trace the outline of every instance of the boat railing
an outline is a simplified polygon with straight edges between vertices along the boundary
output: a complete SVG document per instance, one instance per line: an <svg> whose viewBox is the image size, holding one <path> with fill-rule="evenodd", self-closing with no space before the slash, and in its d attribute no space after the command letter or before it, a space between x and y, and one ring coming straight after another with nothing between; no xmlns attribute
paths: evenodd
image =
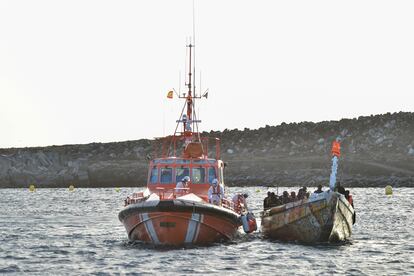
<svg viewBox="0 0 414 276"><path fill-rule="evenodd" d="M158 187L155 189L155 193L159 196L160 200L167 199L174 199L178 197L189 193L190 188L170 188Z"/></svg>
<svg viewBox="0 0 414 276"><path fill-rule="evenodd" d="M160 138L156 138L153 143L153 158L165 158L173 156L180 156L185 157L185 148L188 143L187 141L188 137L183 134L179 135L168 136ZM199 143L201 144L201 154L204 158L208 158L215 155L215 159L220 159L220 139L215 137L199 137L199 133L193 132L192 136L195 140L200 139Z"/></svg>
<svg viewBox="0 0 414 276"><path fill-rule="evenodd" d="M147 196L145 197L143 193L144 192L134 192L131 196L127 196L127 197L124 202L124 206L129 206L127 205L138 203L142 201L143 201L149 197Z"/></svg>
<svg viewBox="0 0 414 276"><path fill-rule="evenodd" d="M175 199L183 195L189 194L191 188L172 188L156 187L154 193L157 194L160 200L171 199ZM237 213L242 213L245 208L243 204L237 206L231 199L223 198L221 201L221 206ZM138 203L147 199L150 196L144 196L144 192L136 192L129 196L125 200L125 206L132 204ZM208 201L204 196L203 199Z"/></svg>
<svg viewBox="0 0 414 276"><path fill-rule="evenodd" d="M221 206L227 209L234 211L236 211L236 206L232 200L225 198L223 198L221 202Z"/></svg>
<svg viewBox="0 0 414 276"><path fill-rule="evenodd" d="M157 194L160 199L160 200L167 199L174 199L178 197L189 193L190 188L169 188L157 187L154 193ZM147 199L150 196L144 196L144 192L136 192L129 196L125 199L124 206L129 206L127 205L138 203Z"/></svg>

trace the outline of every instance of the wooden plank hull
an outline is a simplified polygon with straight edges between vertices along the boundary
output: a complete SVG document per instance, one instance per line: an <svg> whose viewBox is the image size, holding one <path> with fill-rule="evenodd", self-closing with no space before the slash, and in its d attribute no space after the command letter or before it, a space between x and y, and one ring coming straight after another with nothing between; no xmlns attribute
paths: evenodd
<svg viewBox="0 0 414 276"><path fill-rule="evenodd" d="M330 242L343 241L351 236L354 211L344 196L333 192L326 192L313 198L303 200L272 208L262 213L262 220L261 224L263 235L268 238L287 241L298 241L307 243L322 242Z"/></svg>
<svg viewBox="0 0 414 276"><path fill-rule="evenodd" d="M173 200L164 200L153 206L145 206L145 204L133 204L129 206L121 212L119 217L125 228L131 241L137 240L157 245L171 245L178 246L188 244L195 244L199 245L206 244L233 239L237 234L241 224L239 217L236 213L230 211L223 208L206 203L189 204L185 202Z"/></svg>

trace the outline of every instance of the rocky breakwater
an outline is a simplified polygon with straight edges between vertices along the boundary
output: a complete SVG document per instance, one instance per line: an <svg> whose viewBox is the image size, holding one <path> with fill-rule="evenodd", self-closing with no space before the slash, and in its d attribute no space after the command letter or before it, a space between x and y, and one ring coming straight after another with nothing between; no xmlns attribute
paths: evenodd
<svg viewBox="0 0 414 276"><path fill-rule="evenodd" d="M202 133L206 136L221 138L222 159L227 162L226 173L226 185L311 186L328 183L331 163L330 158L331 143L338 136L343 137L342 152L338 174L339 179L345 186L384 186L390 184L394 186L414 186L414 113L395 113L315 123L307 122L268 126L254 130L226 130L219 132ZM53 146L40 148L22 148L0 149L0 187L27 187L31 184L41 187L66 187L72 184L78 187L133 186L145 185L147 177L148 155L152 154L152 140L139 140L115 143L95 143L84 145Z"/></svg>
<svg viewBox="0 0 414 276"><path fill-rule="evenodd" d="M239 185L292 186L314 186L320 183L327 185L330 173L331 159L330 153L332 141L338 136L342 137L342 153L339 165L338 178L345 186L359 186L363 187L392 185L414 187L414 113L401 112L397 113L361 117L353 119L343 119L339 121L326 121L317 123L307 122L287 124L283 123L277 126L268 126L254 130L225 130L221 132L210 133L222 138L222 158L228 162L227 171L227 181Z"/></svg>
<svg viewBox="0 0 414 276"><path fill-rule="evenodd" d="M137 141L131 141L115 143L95 143L83 145L72 145L56 146L33 148L22 148L0 149L0 187L27 187L31 184L35 184L38 187L67 187L72 184L78 187L86 187L131 186L143 185L146 183L147 165L146 156L150 153L150 140L139 140Z"/></svg>

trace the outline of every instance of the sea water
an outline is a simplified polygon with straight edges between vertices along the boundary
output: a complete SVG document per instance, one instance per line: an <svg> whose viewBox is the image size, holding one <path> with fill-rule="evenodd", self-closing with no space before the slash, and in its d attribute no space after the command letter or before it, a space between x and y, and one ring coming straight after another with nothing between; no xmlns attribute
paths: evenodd
<svg viewBox="0 0 414 276"><path fill-rule="evenodd" d="M231 242L200 247L196 246L180 248L155 248L138 243L129 242L123 226L118 219L118 213L123 207L123 201L126 196L139 188L121 188L119 192L114 188L90 189L75 189L71 192L67 189L39 189L30 193L28 189L0 189L0 273L39 275L93 274L97 275L130 274L226 274L325 275L338 274L361 275L414 275L414 188L394 188L393 196L385 196L383 188L357 188L351 189L357 214L357 218L351 239L347 242L339 244L322 244L306 245L294 242L288 243L263 239L259 231L253 234L242 236ZM268 189L264 187L252 187L242 188L234 187L227 190L231 193L240 192L248 192L249 205L260 221L259 213ZM279 194L284 190L297 192L298 188L278 188Z"/></svg>

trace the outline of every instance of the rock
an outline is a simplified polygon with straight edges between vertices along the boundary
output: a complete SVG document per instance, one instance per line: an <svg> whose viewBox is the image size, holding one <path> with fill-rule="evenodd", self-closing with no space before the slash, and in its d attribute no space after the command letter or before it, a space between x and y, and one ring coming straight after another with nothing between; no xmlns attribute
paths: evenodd
<svg viewBox="0 0 414 276"><path fill-rule="evenodd" d="M390 129L394 128L396 124L396 120L392 120L388 122L383 126L386 128Z"/></svg>
<svg viewBox="0 0 414 276"><path fill-rule="evenodd" d="M2 175L6 173L7 173L7 172L11 166L12 165L12 161L7 157L4 156L0 156L0 174Z"/></svg>
<svg viewBox="0 0 414 276"><path fill-rule="evenodd" d="M46 167L50 166L51 162L49 161L47 156L41 151L40 151L35 155L38 160L38 162L42 165Z"/></svg>
<svg viewBox="0 0 414 276"><path fill-rule="evenodd" d="M383 137L379 137L379 138L375 140L375 144L377 144L377 145L382 143L386 138L384 135Z"/></svg>

